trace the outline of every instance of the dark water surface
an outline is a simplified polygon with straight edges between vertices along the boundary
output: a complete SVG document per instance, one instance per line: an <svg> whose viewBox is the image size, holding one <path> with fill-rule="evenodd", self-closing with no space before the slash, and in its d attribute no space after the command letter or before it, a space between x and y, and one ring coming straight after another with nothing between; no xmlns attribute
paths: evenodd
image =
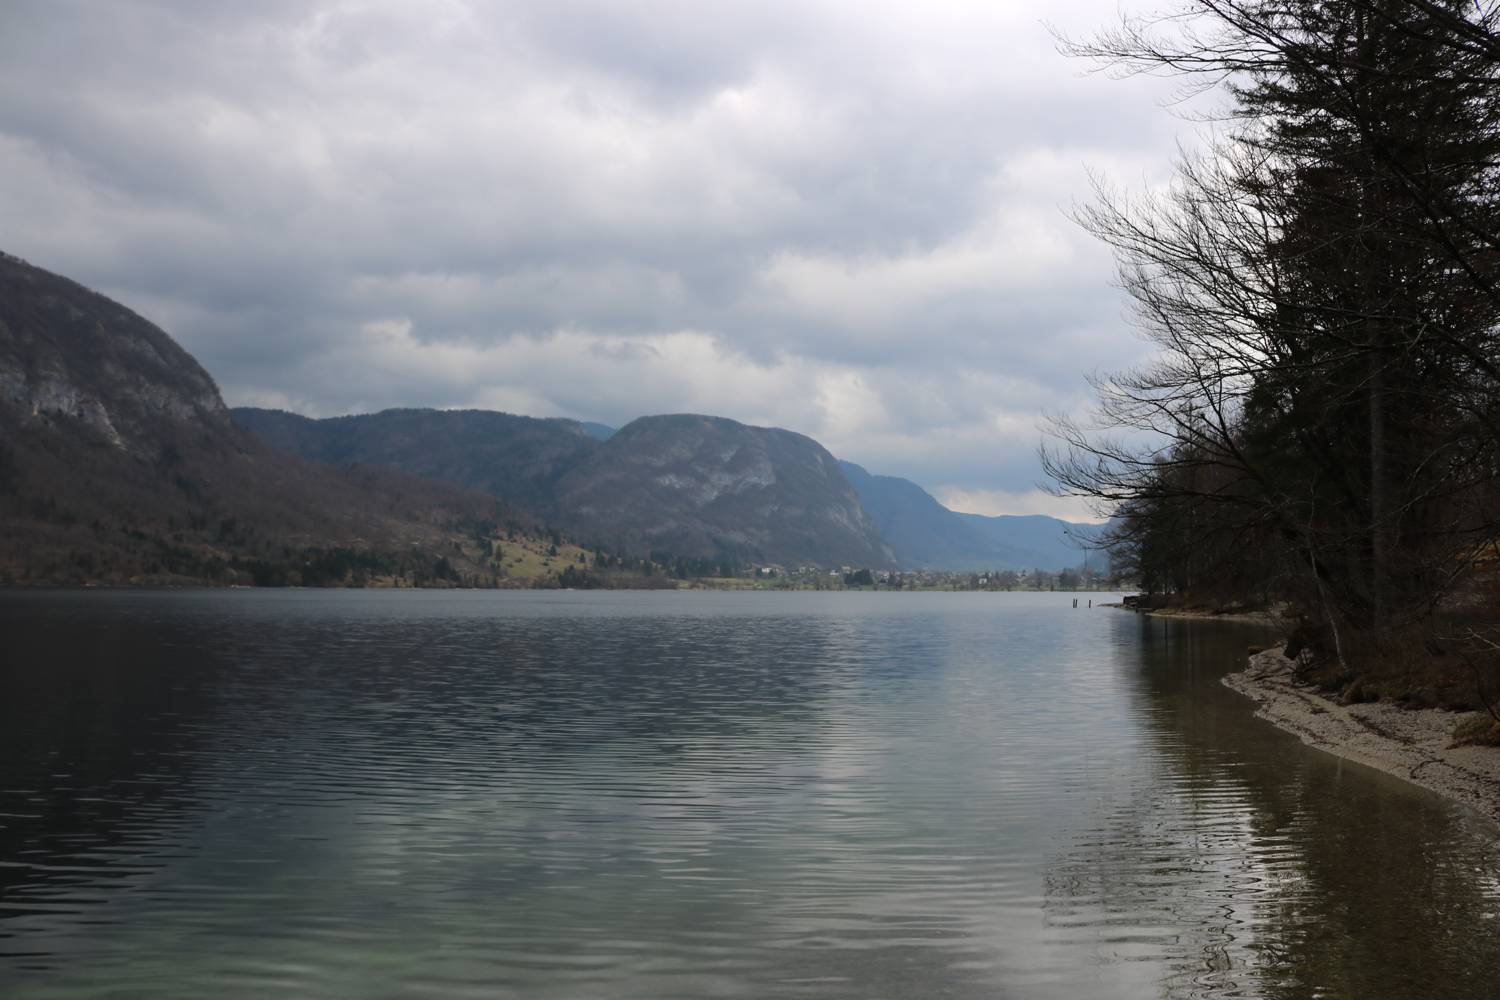
<svg viewBox="0 0 1500 1000"><path fill-rule="evenodd" d="M1120 611L1071 609L1072 595L606 593L99 592L0 593L0 996L21 997L1127 997L1500 997L1500 848L1493 828L1430 794L1307 748L1251 717L1250 704L1216 683L1259 635L1251 626L1150 621Z"/></svg>

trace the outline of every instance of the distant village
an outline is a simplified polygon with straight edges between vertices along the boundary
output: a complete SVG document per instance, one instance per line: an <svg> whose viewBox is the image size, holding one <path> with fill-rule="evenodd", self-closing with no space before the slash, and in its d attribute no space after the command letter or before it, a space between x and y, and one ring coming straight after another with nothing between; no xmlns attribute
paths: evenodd
<svg viewBox="0 0 1500 1000"><path fill-rule="evenodd" d="M774 564L749 567L740 577L760 589L985 591L1093 591L1129 588L1131 581L1086 565L1057 571L1035 569L977 571L967 572L932 570L891 571L845 566L832 569L813 566L786 567Z"/></svg>

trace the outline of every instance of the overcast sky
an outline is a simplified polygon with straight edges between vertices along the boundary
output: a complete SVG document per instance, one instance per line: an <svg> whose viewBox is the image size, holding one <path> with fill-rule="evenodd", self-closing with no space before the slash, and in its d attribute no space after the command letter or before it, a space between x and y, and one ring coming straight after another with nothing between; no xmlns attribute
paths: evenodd
<svg viewBox="0 0 1500 1000"><path fill-rule="evenodd" d="M1083 512L1035 492L1040 415L1086 404L1085 372L1131 365L1147 350L1127 326L1109 255L1067 220L1069 204L1089 198L1089 168L1128 188L1162 182L1187 124L1163 108L1169 82L1109 79L1057 54L1043 18L1080 35L1118 20L1114 0L885 3L546 2L81 2L4 0L0 27L0 248L105 291L161 325L210 369L231 405L276 406L320 417L397 406L478 407L621 424L644 413L701 412L800 431L874 472L911 477L957 508L986 513Z"/></svg>

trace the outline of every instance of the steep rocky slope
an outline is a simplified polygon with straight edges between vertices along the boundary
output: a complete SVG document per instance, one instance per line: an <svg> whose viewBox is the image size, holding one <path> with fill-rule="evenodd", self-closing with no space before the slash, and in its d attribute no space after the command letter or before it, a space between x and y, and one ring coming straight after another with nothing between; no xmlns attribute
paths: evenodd
<svg viewBox="0 0 1500 1000"><path fill-rule="evenodd" d="M122 305L69 280L10 256L0 256L0 582L299 582L315 576L331 583L355 572L394 580L488 574L490 549L480 538L486 526L517 519L488 497L371 466L339 471L276 452L234 425L210 375L164 332Z"/></svg>
<svg viewBox="0 0 1500 1000"><path fill-rule="evenodd" d="M128 309L69 280L34 267L15 257L0 254L0 404L11 419L31 431L46 427L85 431L110 446L144 456L159 444L159 433L188 424L197 425L204 434L222 436L228 432L231 420L213 380L198 363L161 330Z"/></svg>
<svg viewBox="0 0 1500 1000"><path fill-rule="evenodd" d="M695 415L642 417L619 430L557 483L557 507L577 536L627 548L662 550L685 556L730 555L742 561L877 567L893 567L897 560L867 515L835 458L813 439L786 430L747 426L728 419Z"/></svg>

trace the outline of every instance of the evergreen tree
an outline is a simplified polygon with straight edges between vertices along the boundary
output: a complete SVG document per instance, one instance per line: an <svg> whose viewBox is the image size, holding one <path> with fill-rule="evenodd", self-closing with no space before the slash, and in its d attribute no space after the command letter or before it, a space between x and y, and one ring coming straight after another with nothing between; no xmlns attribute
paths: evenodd
<svg viewBox="0 0 1500 1000"><path fill-rule="evenodd" d="M1121 516L1116 533L1146 585L1188 590L1240 568L1364 627L1384 621L1395 608L1427 611L1480 540L1493 536L1497 458L1497 298L1483 294L1495 278L1497 99L1492 12L1442 0L1345 0L1341 2L1229 3L1201 0L1191 6L1209 27L1162 41L1141 21L1078 51L1136 69L1164 68L1229 81L1230 127L1211 155L1184 163L1171 198L1142 204L1108 199L1083 213L1084 224L1114 247L1141 326L1164 350L1158 364L1097 382L1105 425L1154 435L1145 447L1062 422L1057 429L1065 446L1044 456L1063 490L1095 498Z"/></svg>

